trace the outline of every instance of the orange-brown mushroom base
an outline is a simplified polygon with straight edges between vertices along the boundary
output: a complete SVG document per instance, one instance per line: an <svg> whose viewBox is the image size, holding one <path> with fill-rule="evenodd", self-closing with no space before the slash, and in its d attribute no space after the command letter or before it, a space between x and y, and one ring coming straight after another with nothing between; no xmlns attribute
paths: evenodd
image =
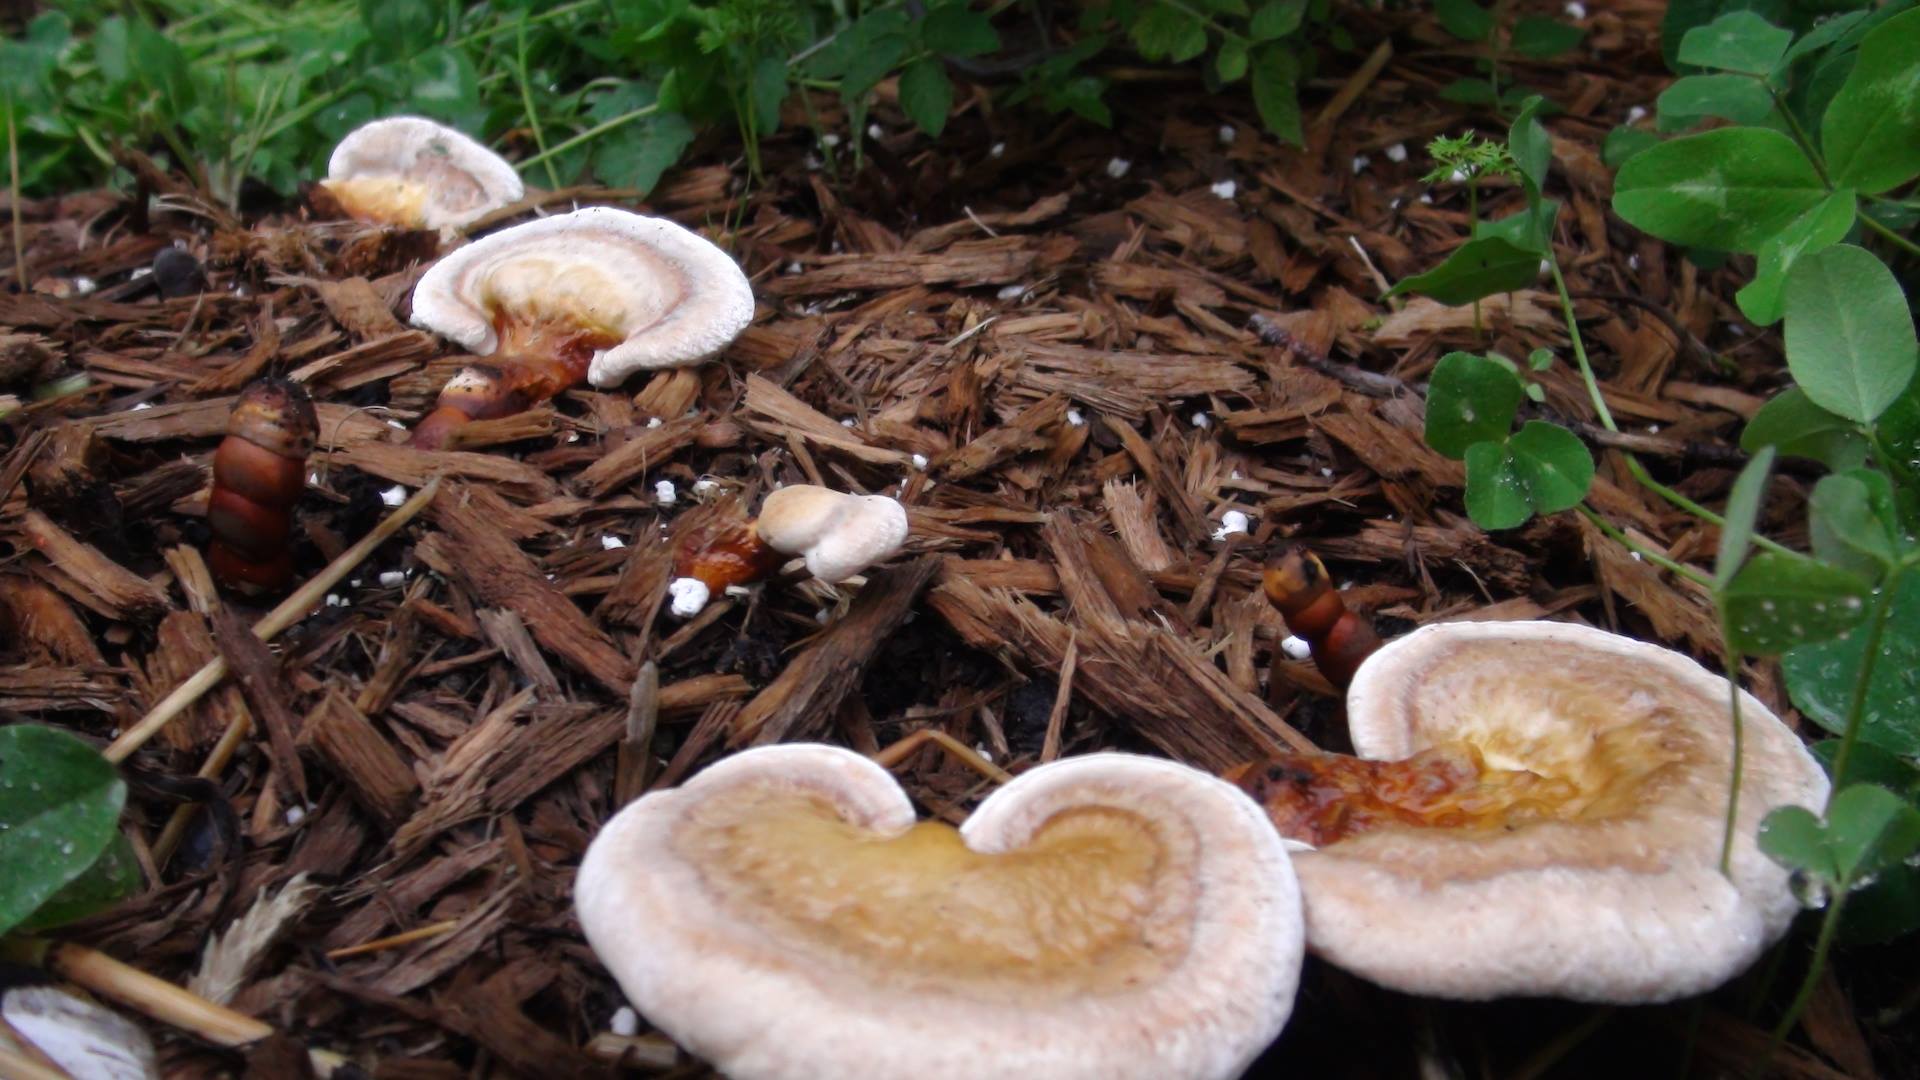
<svg viewBox="0 0 1920 1080"><path fill-rule="evenodd" d="M705 887L721 905L794 947L814 948L824 964L857 957L865 970L937 979L941 985L974 984L984 992L1037 1001L1144 983L1177 966L1187 950L1192 897L1177 894L1191 886L1171 868L1179 858L1147 819L1112 807L1059 812L1019 851L987 855L969 849L951 825L922 821L898 836L882 836L848 823L826 801L786 789L737 791L691 810L673 842L688 864L705 867Z"/></svg>
<svg viewBox="0 0 1920 1080"><path fill-rule="evenodd" d="M499 344L491 360L465 368L444 386L434 409L416 426L408 444L419 449L443 449L453 440L456 431L471 421L497 418L518 413L582 383L595 353L618 342L618 338L604 329L587 329L559 320L524 320L497 314L494 321Z"/></svg>
<svg viewBox="0 0 1920 1080"><path fill-rule="evenodd" d="M675 577L699 579L711 593L718 593L727 587L747 584L770 577L789 557L766 544L757 531L754 522L734 519L717 521L686 536L679 545L675 558Z"/></svg>
<svg viewBox="0 0 1920 1080"><path fill-rule="evenodd" d="M1441 828L1497 827L1528 819L1551 818L1577 794L1572 784L1527 771L1489 769L1473 747L1455 745L1430 749L1402 761L1373 761L1337 754L1288 754L1238 765L1223 776L1263 805L1283 836L1320 847L1388 824Z"/></svg>
<svg viewBox="0 0 1920 1080"><path fill-rule="evenodd" d="M1597 687L1605 660L1529 643L1515 643L1505 649L1504 665L1473 669L1458 656L1435 664L1429 678L1446 687L1452 719L1446 727L1427 732L1432 744L1400 760L1372 760L1336 754L1288 754L1239 765L1224 775L1265 807L1283 835L1320 847L1388 827L1497 831L1539 821L1591 821L1630 815L1687 772L1700 770L1702 749L1684 730L1677 715L1658 703L1684 694L1659 672L1645 675L1647 690L1622 696ZM1509 685L1524 670L1529 686L1524 694Z"/></svg>

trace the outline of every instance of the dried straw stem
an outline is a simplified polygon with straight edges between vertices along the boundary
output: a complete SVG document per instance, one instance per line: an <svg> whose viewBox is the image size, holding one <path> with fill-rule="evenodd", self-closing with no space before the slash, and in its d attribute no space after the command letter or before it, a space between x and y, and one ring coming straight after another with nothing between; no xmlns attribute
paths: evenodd
<svg viewBox="0 0 1920 1080"><path fill-rule="evenodd" d="M302 619L319 605L327 593L431 502L440 485L436 476L364 537L329 564L320 574L306 583L255 625L252 631L263 641L269 641ZM223 679L229 670L225 657L216 657L174 690L139 721L106 748L103 755L111 762L122 762Z"/></svg>

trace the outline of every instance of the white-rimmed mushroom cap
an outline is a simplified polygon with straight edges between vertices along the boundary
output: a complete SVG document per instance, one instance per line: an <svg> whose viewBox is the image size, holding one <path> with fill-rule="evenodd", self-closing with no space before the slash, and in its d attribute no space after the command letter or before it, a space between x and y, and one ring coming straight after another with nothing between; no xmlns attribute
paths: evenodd
<svg viewBox="0 0 1920 1080"><path fill-rule="evenodd" d="M463 227L494 210L520 200L525 188L516 170L496 153L459 131L422 117L402 116L373 121L351 132L333 151L324 187L355 217L418 228Z"/></svg>
<svg viewBox="0 0 1920 1080"><path fill-rule="evenodd" d="M1660 1001L1703 992L1738 974L1783 933L1798 908L1785 871L1755 846L1759 822L1770 809L1787 804L1822 806L1829 782L1800 739L1754 697L1743 693L1744 773L1728 876L1719 867L1733 754L1728 684L1682 654L1588 627L1544 622L1461 622L1426 626L1385 646L1362 665L1348 690L1352 742L1362 757L1397 761L1432 747L1471 747L1491 770L1527 770L1550 781L1526 789L1561 793L1515 812L1495 810L1466 825L1385 825L1294 856L1307 909L1309 947L1330 961L1384 985L1418 994L1468 999L1534 995L1623 1003Z"/></svg>
<svg viewBox="0 0 1920 1080"><path fill-rule="evenodd" d="M785 554L804 556L809 572L824 582L838 583L897 553L909 532L909 523L903 504L886 496L858 496L813 485L791 485L768 494L754 528L767 545Z"/></svg>
<svg viewBox="0 0 1920 1080"><path fill-rule="evenodd" d="M731 257L701 236L673 222L609 207L591 207L494 232L445 256L422 276L413 294L413 325L439 333L476 354L492 354L501 344L496 322L548 327L552 336L571 332L618 342L594 354L587 376L595 387L616 386L634 371L691 365L724 349L751 321L755 305L748 279Z"/></svg>
<svg viewBox="0 0 1920 1080"><path fill-rule="evenodd" d="M1043 1077L1053 1080L1205 1080L1238 1076L1283 1027L1294 997L1302 951L1298 894L1287 857L1262 811L1231 785L1176 763L1115 753L1074 758L1035 768L987 798L961 829L917 820L911 803L885 769L850 751L816 744L751 749L711 767L680 788L648 795L624 808L595 838L578 873L574 900L589 943L642 1015L733 1080L974 1080L981 1077Z"/></svg>

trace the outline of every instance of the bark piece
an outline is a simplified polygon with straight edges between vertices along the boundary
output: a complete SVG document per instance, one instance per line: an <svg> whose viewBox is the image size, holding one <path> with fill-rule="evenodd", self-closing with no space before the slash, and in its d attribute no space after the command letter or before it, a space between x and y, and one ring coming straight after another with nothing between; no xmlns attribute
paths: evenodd
<svg viewBox="0 0 1920 1080"><path fill-rule="evenodd" d="M900 626L917 598L939 569L940 559L928 556L872 574L847 614L831 624L812 644L790 661L780 675L743 709L732 726L730 745L763 745L813 734L835 714L842 699L853 690L882 642Z"/></svg>
<svg viewBox="0 0 1920 1080"><path fill-rule="evenodd" d="M112 617L143 622L158 619L170 609L171 605L164 593L150 582L108 558L96 548L75 538L38 510L29 510L21 519L21 529L30 543Z"/></svg>
<svg viewBox="0 0 1920 1080"><path fill-rule="evenodd" d="M329 693L308 715L297 740L298 747L313 754L345 782L346 792L390 829L397 826L406 816L419 785L401 757L354 705L336 690Z"/></svg>
<svg viewBox="0 0 1920 1080"><path fill-rule="evenodd" d="M213 615L213 633L217 644L251 710L268 736L267 751L282 782L290 785L303 807L311 804L307 782L296 744L299 723L288 703L287 688L279 664L267 645L254 634L247 619L228 607Z"/></svg>
<svg viewBox="0 0 1920 1080"><path fill-rule="evenodd" d="M458 581L475 597L488 605L513 610L522 618L537 641L568 664L624 698L631 679L633 665L600 629L538 569L529 557L482 514L464 501L462 485L450 485L438 494L429 512L443 533L426 537L416 547L416 553L439 573Z"/></svg>

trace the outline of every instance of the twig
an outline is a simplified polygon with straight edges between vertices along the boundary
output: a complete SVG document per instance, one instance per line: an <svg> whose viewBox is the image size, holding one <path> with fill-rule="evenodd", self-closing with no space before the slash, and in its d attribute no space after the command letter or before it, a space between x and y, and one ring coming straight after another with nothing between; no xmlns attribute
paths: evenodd
<svg viewBox="0 0 1920 1080"><path fill-rule="evenodd" d="M1013 776L992 763L944 731L929 727L915 731L869 757L886 768L892 769L929 741L936 743L964 764L997 783L1009 783Z"/></svg>
<svg viewBox="0 0 1920 1080"><path fill-rule="evenodd" d="M217 779L231 761L252 728L251 715L242 704L236 711L235 715L196 775L201 778L210 781ZM191 803L176 808L152 846L152 853L156 865L164 868L182 838L193 815L201 808Z"/></svg>
<svg viewBox="0 0 1920 1080"><path fill-rule="evenodd" d="M1390 397L1417 392L1404 381L1394 376L1369 371L1354 365L1336 361L1303 342L1291 333L1275 324L1263 314L1257 313L1248 319L1248 326L1263 344L1284 350L1297 361L1363 394L1375 397Z"/></svg>
<svg viewBox="0 0 1920 1080"><path fill-rule="evenodd" d="M1060 669L1058 689L1050 713L1044 736L1040 761L1044 763L1056 760L1060 754L1064 723L1070 703L1073 679L1077 666L1077 630L1070 635L1066 651Z"/></svg>
<svg viewBox="0 0 1920 1080"><path fill-rule="evenodd" d="M429 504L439 488L440 479L436 476L365 536L253 626L254 635L267 642L308 615L320 604L325 594ZM215 657L171 693L102 752L108 760L117 763L126 759L224 678L230 670L224 657Z"/></svg>
<svg viewBox="0 0 1920 1080"><path fill-rule="evenodd" d="M222 1047L238 1047L264 1039L275 1032L271 1025L193 994L181 987L141 971L96 950L73 943L22 942L12 950L13 956L43 966L46 970L89 991L113 999L153 1019Z"/></svg>
<svg viewBox="0 0 1920 1080"><path fill-rule="evenodd" d="M433 923L386 937L325 952L326 960L335 961L378 952L449 933L462 925L462 920L451 919Z"/></svg>

